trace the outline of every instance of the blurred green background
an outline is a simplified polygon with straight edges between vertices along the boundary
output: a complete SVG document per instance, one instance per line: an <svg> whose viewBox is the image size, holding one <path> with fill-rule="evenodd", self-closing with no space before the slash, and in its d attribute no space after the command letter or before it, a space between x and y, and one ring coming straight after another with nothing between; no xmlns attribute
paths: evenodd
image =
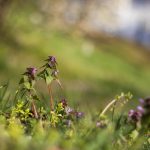
<svg viewBox="0 0 150 150"><path fill-rule="evenodd" d="M86 31L80 28L80 25L69 25L61 20L57 14L56 10L59 10L64 1L50 1L46 0L45 3L39 0L38 1L30 0L25 1L19 0L12 1L10 0L0 0L0 78L1 84L10 81L10 89L14 90L17 88L19 80L26 67L33 66L39 67L42 66L43 62L49 55L53 55L57 57L59 72L60 70L59 76L64 88L62 92L54 83L54 91L55 99L58 100L65 97L71 102L76 104L83 108L92 108L90 107L100 108L104 105L117 94L130 91L134 96L135 103L137 98L148 96L150 91L149 87L150 85L150 71L149 67L150 63L150 53L148 49L140 45L129 40L118 37L116 37L103 33L105 32ZM37 88L47 96L48 94L44 85L42 84ZM54 7L51 14L49 11L48 5Z"/></svg>

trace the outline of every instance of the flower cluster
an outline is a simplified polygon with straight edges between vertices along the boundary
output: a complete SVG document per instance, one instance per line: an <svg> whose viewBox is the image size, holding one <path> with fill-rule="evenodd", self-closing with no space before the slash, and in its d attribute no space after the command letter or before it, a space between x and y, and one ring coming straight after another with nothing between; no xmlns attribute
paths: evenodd
<svg viewBox="0 0 150 150"><path fill-rule="evenodd" d="M58 65L55 57L53 56L49 56L47 60L46 58L46 66L45 64L46 68L50 68L52 71L51 75L53 78L57 78L58 76L59 71L57 69L57 65Z"/></svg>
<svg viewBox="0 0 150 150"><path fill-rule="evenodd" d="M59 102L62 103L63 108L64 108L68 105L66 99L63 99Z"/></svg>
<svg viewBox="0 0 150 150"><path fill-rule="evenodd" d="M141 120L142 114L140 111L136 110L130 110L128 114L129 120L134 121L132 122L137 122Z"/></svg>
<svg viewBox="0 0 150 150"><path fill-rule="evenodd" d="M55 57L53 56L49 56L47 60L46 58L47 64L47 66L52 69L56 69L57 62Z"/></svg>
<svg viewBox="0 0 150 150"><path fill-rule="evenodd" d="M141 105L137 106L136 110L130 110L128 114L128 116L129 120L133 122L137 122L141 120L143 116L148 115L150 114L150 98L146 98L144 99L140 99L140 104Z"/></svg>
<svg viewBox="0 0 150 150"><path fill-rule="evenodd" d="M37 69L34 67L30 67L28 68L27 68L25 73L23 74L26 75L27 75L30 80L34 80L35 78L36 72L37 74Z"/></svg>
<svg viewBox="0 0 150 150"><path fill-rule="evenodd" d="M78 119L83 118L84 117L84 113L82 112L77 111L68 106L67 101L64 99L63 99L59 102L63 104L62 105L64 109L67 116L69 116L73 115Z"/></svg>
<svg viewBox="0 0 150 150"><path fill-rule="evenodd" d="M142 106L145 111L146 115L148 113L150 113L150 97L144 99L140 99L140 102Z"/></svg>

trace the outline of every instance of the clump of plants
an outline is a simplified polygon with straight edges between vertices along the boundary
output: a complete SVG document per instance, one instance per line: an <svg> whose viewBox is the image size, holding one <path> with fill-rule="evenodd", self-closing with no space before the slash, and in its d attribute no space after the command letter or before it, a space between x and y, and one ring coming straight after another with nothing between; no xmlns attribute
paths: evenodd
<svg viewBox="0 0 150 150"><path fill-rule="evenodd" d="M56 82L62 90L63 88L59 78L58 64L55 56L49 56L45 61L42 67L38 68L34 67L28 67L22 75L18 89L15 94L14 101L7 93L8 84L1 86L0 89L0 129L1 133L0 138L0 143L1 149L13 149L18 150L22 149L27 150L32 148L42 150L54 149L63 150L78 150L82 149L89 150L98 150L102 149L111 150L123 150L135 149L146 150L150 149L150 98L140 99L140 103L136 109L132 109L127 112L119 112L119 108L123 106L132 99L132 95L129 93L126 94L122 93L114 98L103 110L97 113L89 115L71 107L65 97L63 99L57 100L53 97L52 90L52 83ZM43 99L37 91L37 84L39 81L43 81L49 94L49 105L43 105Z"/></svg>

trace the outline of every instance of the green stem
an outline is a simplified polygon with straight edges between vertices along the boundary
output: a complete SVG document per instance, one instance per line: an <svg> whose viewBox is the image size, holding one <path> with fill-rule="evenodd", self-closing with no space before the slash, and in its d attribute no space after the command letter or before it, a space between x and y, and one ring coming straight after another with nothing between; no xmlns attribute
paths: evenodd
<svg viewBox="0 0 150 150"><path fill-rule="evenodd" d="M33 112L35 118L38 119L38 115L37 111L34 100L32 98L31 107L31 108ZM31 90L30 93L30 99L32 97L31 94Z"/></svg>
<svg viewBox="0 0 150 150"><path fill-rule="evenodd" d="M32 110L35 118L38 119L38 115L34 101L33 99L32 101L32 105L31 103L32 107Z"/></svg>
<svg viewBox="0 0 150 150"><path fill-rule="evenodd" d="M53 98L52 94L51 85L49 83L48 88L48 89L50 97L50 106L51 110L54 110Z"/></svg>
<svg viewBox="0 0 150 150"><path fill-rule="evenodd" d="M116 103L117 100L115 99L111 101L104 109L100 114L99 117L103 116L110 107L115 103Z"/></svg>

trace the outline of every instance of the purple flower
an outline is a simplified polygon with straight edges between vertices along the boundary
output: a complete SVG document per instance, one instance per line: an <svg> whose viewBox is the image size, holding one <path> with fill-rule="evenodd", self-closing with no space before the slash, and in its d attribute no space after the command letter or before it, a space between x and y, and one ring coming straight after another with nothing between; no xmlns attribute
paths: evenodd
<svg viewBox="0 0 150 150"><path fill-rule="evenodd" d="M76 117L79 118L83 118L84 117L84 113L82 112L75 112Z"/></svg>
<svg viewBox="0 0 150 150"><path fill-rule="evenodd" d="M25 76L26 74L29 78L34 80L36 72L37 72L37 69L34 67L30 67L25 70L27 70L24 74Z"/></svg>
<svg viewBox="0 0 150 150"><path fill-rule="evenodd" d="M56 68L57 62L55 57L53 56L49 56L47 60L46 60L49 68L50 66L51 70L52 68Z"/></svg>
<svg viewBox="0 0 150 150"><path fill-rule="evenodd" d="M48 60L53 63L56 63L57 65L56 58L53 56L49 56Z"/></svg>
<svg viewBox="0 0 150 150"><path fill-rule="evenodd" d="M144 103L144 99L140 98L139 101L141 104L142 106Z"/></svg>
<svg viewBox="0 0 150 150"><path fill-rule="evenodd" d="M65 107L65 111L67 115L74 114L74 110L73 109L69 107Z"/></svg>
<svg viewBox="0 0 150 150"><path fill-rule="evenodd" d="M137 111L141 113L143 115L145 113L145 109L141 106L137 106Z"/></svg>
<svg viewBox="0 0 150 150"><path fill-rule="evenodd" d="M137 122L141 120L142 115L139 111L131 110L130 110L128 114L129 120L135 122Z"/></svg>
<svg viewBox="0 0 150 150"><path fill-rule="evenodd" d="M60 102L62 103L63 108L67 107L67 101L64 99L63 98Z"/></svg>
<svg viewBox="0 0 150 150"><path fill-rule="evenodd" d="M150 112L150 97L144 99L140 99L140 102L145 112L145 114L149 114Z"/></svg>
<svg viewBox="0 0 150 150"><path fill-rule="evenodd" d="M148 110L150 110L150 97L145 99L144 100L143 107Z"/></svg>

